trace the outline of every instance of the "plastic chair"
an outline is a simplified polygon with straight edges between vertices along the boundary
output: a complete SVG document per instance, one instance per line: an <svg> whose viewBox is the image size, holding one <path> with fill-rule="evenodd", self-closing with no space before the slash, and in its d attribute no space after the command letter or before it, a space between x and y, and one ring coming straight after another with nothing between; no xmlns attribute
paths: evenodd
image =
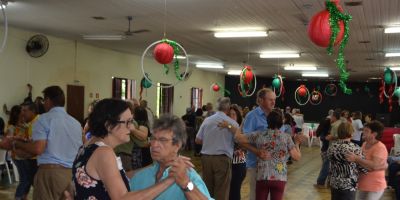
<svg viewBox="0 0 400 200"><path fill-rule="evenodd" d="M19 182L19 173L17 167L13 161L12 162L11 161L12 165L14 176L16 182Z"/></svg>
<svg viewBox="0 0 400 200"><path fill-rule="evenodd" d="M394 147L391 148L390 155L393 156L400 156L400 134L393 134Z"/></svg>
<svg viewBox="0 0 400 200"><path fill-rule="evenodd" d="M7 172L7 173L9 180L10 184L12 184L12 182L9 168L7 163L6 158L7 151L2 149L0 149L0 166L3 165L5 165Z"/></svg>
<svg viewBox="0 0 400 200"><path fill-rule="evenodd" d="M307 143L308 147L311 147L311 139L310 132L311 128L309 126L305 125L303 125L302 130L303 134L307 139Z"/></svg>

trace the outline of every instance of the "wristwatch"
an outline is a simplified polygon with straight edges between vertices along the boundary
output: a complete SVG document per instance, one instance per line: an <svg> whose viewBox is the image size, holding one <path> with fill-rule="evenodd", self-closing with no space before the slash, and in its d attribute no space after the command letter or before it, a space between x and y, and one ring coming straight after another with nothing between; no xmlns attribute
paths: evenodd
<svg viewBox="0 0 400 200"><path fill-rule="evenodd" d="M194 184L190 181L189 181L185 189L184 187L183 190L185 192L189 192L193 190L194 188Z"/></svg>
<svg viewBox="0 0 400 200"><path fill-rule="evenodd" d="M230 129L232 128L232 125L230 124L229 123L227 127L229 128L227 129Z"/></svg>

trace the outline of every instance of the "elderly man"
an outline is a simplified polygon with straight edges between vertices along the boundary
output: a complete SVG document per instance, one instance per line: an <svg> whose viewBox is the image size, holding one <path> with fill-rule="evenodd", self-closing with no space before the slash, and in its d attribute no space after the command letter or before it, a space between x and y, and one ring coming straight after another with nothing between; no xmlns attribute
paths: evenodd
<svg viewBox="0 0 400 200"><path fill-rule="evenodd" d="M153 129L154 131L150 139L151 147L151 154L152 158L155 162L150 166L142 169L136 172L130 182L131 191L135 191L145 189L154 185L158 182L171 176L175 177L175 183L168 188L155 199L174 199L178 200L183 199L211 199L210 195L205 184L195 170L191 168L186 169L187 166L183 160L179 158L178 152L186 144L186 135L184 122L176 116L168 115L164 115L155 121ZM186 173L180 173L182 170L186 170Z"/></svg>
<svg viewBox="0 0 400 200"><path fill-rule="evenodd" d="M39 199L43 200L52 199L58 199L62 197L64 189L68 186L72 178L72 165L79 148L82 144L82 129L80 123L71 116L67 114L64 108L65 102L65 98L64 93L59 86L49 86L43 92L45 101L44 104L47 113L41 115L38 120L33 124L32 135L33 142L25 142L18 140L13 140L13 145L16 149L20 149L33 155L38 155L37 161L39 166L35 177L33 199Z"/></svg>
<svg viewBox="0 0 400 200"><path fill-rule="evenodd" d="M217 105L217 112L213 115L205 119L198 132L196 140L196 144L204 144L201 151L202 157L201 157L203 172L203 178L211 194L211 196L218 200L224 200L229 198L229 193L231 177L231 172L234 142L234 139L230 131L230 129L239 127L238 123L228 116L230 109L230 99L227 97L218 98ZM230 125L228 129L219 127L218 124L223 121L227 121Z"/></svg>
<svg viewBox="0 0 400 200"><path fill-rule="evenodd" d="M268 126L267 121L267 115L274 109L276 97L275 93L271 89L267 88L262 88L264 89L259 90L257 94L257 103L259 106L247 114L243 124L243 130L244 134L249 134L253 132L258 131L262 132L267 130ZM251 200L255 200L256 180L256 169L257 159L256 155L251 152L257 152L257 150L250 147L246 158L247 174L250 185L249 198Z"/></svg>

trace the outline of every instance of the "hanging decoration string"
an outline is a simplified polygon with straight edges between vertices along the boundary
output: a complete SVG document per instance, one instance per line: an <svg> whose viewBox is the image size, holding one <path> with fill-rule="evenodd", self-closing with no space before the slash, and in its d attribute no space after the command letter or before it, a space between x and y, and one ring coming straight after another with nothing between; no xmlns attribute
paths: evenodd
<svg viewBox="0 0 400 200"><path fill-rule="evenodd" d="M344 53L344 49L348 41L349 37L349 22L352 18L351 15L340 12L335 3L328 0L326 2L326 9L329 11L330 15L329 21L332 34L331 35L329 45L327 48L327 53L332 56L334 43L339 32L339 24L338 26L339 21L343 21L344 25L344 37L340 44L338 55L336 62L340 74L339 85L342 90L344 94L351 94L352 90L346 87L346 81L348 80L349 74L346 70L345 65Z"/></svg>
<svg viewBox="0 0 400 200"><path fill-rule="evenodd" d="M167 2L168 1L164 0L164 31L163 35L165 35L162 37L166 38L166 28L167 14Z"/></svg>
<svg viewBox="0 0 400 200"><path fill-rule="evenodd" d="M3 40L1 45L0 52L0 53L4 51L6 44L6 43L8 36L8 21L5 9L5 7L7 3L8 2L4 0L0 0L0 4L3 16L4 30Z"/></svg>

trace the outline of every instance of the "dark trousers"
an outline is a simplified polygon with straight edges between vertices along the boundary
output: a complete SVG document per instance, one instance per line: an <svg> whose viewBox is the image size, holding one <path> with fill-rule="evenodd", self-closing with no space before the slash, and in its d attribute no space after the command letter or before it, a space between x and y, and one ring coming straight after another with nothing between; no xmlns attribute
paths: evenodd
<svg viewBox="0 0 400 200"><path fill-rule="evenodd" d="M241 198L241 186L244 179L245 178L247 169L246 168L246 163L240 163L238 164L232 164L232 176L230 184L230 188L229 199L232 200L240 200Z"/></svg>
<svg viewBox="0 0 400 200"><path fill-rule="evenodd" d="M256 181L256 200L267 200L268 198L269 193L271 193L270 198L270 200L282 200L283 198L284 191L286 182L284 181L276 181L266 180Z"/></svg>
<svg viewBox="0 0 400 200"><path fill-rule="evenodd" d="M331 200L355 200L356 192L357 191L344 190L340 190L332 188L331 189Z"/></svg>
<svg viewBox="0 0 400 200"><path fill-rule="evenodd" d="M322 166L319 175L317 179L317 184L320 185L325 185L326 180L328 176L329 170L329 161L327 156L327 152L321 152L322 164Z"/></svg>
<svg viewBox="0 0 400 200"><path fill-rule="evenodd" d="M389 164L388 169L388 185L394 188L395 189L396 199L400 200L400 176L397 175L398 172L400 172L400 164L397 163L397 162L393 162Z"/></svg>
<svg viewBox="0 0 400 200"><path fill-rule="evenodd" d="M29 193L30 189L30 188L33 184L35 173L36 175L37 167L37 160L35 159L27 159L23 160L13 160L16 165L19 175L19 183L16 190L15 197L17 199L22 198Z"/></svg>

